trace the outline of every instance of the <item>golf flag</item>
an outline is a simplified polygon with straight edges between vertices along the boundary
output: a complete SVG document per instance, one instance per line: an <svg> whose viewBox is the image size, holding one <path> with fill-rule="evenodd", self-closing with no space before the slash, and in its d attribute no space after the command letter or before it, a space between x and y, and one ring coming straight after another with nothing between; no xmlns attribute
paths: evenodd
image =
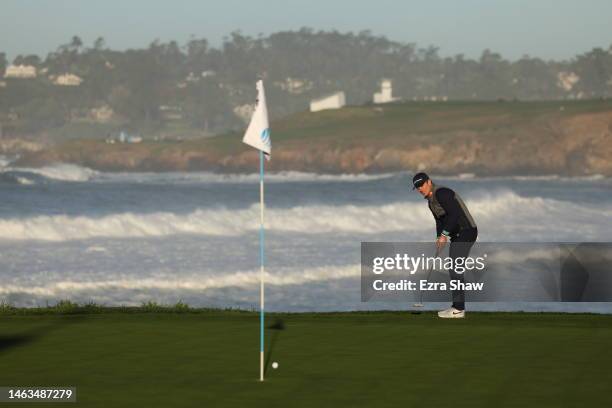
<svg viewBox="0 0 612 408"><path fill-rule="evenodd" d="M243 138L243 142L263 152L268 160L271 153L271 143L267 108L264 88L262 80L258 80L256 84L258 94L256 107L248 127Z"/></svg>
<svg viewBox="0 0 612 408"><path fill-rule="evenodd" d="M263 81L259 80L256 85L258 94L257 99L257 104L249 125L243 138L243 142L259 150L260 162L260 230L259 238L260 244L260 381L264 381L265 368L264 355L264 330L265 300L264 281L265 275L264 258L264 207L264 155L268 160L271 153L271 143L267 109Z"/></svg>

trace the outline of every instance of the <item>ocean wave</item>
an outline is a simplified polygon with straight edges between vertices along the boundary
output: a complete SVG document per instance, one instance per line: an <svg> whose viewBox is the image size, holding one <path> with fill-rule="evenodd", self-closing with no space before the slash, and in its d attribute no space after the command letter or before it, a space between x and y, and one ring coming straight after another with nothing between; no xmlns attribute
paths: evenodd
<svg viewBox="0 0 612 408"><path fill-rule="evenodd" d="M40 216L23 219L0 219L0 239L13 240L30 240L63 241L103 237L119 238L136 237L153 237L183 234L230 236L236 236L259 228L259 205L253 205L247 209L239 210L231 210L223 208L204 210L200 209L184 215L165 212L145 214L127 213L115 214L97 218L82 216L73 217L64 215ZM266 228L270 230L307 233L352 232L372 233L380 231L401 229L417 221L417 214L404 204L392 204L380 207L335 206L309 206L286 209L267 209L266 214Z"/></svg>
<svg viewBox="0 0 612 408"><path fill-rule="evenodd" d="M139 237L154 237L184 234L223 236L236 236L257 230L259 226L259 204L254 204L248 208L235 210L225 208L201 209L185 214L178 214L167 212L113 214L101 217L56 215L25 218L0 219L0 239L16 240L66 241L102 237L118 238ZM522 197L511 191L503 191L492 193L484 193L470 198L468 204L471 212L482 231L487 231L495 236L482 236L482 240L503 241L518 236L518 242L539 235L549 242L562 234L581 233L584 240L605 235L610 227L593 221L612 217L612 209L610 205L594 207L537 197ZM379 206L331 205L311 205L286 208L267 207L265 225L267 230L308 234L325 233L345 233L372 234L397 231L415 232L431 230L431 215L423 202L396 202Z"/></svg>
<svg viewBox="0 0 612 408"><path fill-rule="evenodd" d="M6 184L21 185L33 185L38 183L42 178L41 176L35 175L31 173L25 173L17 171L0 171L0 183Z"/></svg>
<svg viewBox="0 0 612 408"><path fill-rule="evenodd" d="M169 276L163 279L158 278L133 278L87 281L65 280L53 282L47 282L43 285L38 286L30 284L3 284L0 288L0 295L23 294L61 298L77 296L79 292L96 292L144 290L181 291L203 291L230 287L239 288L249 288L256 287L260 281L261 276L259 271L243 271L211 276L199 276L194 272L187 276L183 275L179 278ZM345 266L321 266L307 269L291 270L284 270L274 273L266 272L264 278L267 286L277 286L299 285L309 283L359 277L361 272L360 265L347 265Z"/></svg>
<svg viewBox="0 0 612 408"><path fill-rule="evenodd" d="M0 155L0 167L5 167L7 166L15 160L15 157L9 157L5 155Z"/></svg>
<svg viewBox="0 0 612 408"><path fill-rule="evenodd" d="M95 182L118 182L141 183L184 183L188 184L195 183L255 183L259 181L260 174L251 173L247 174L227 174L208 172L190 172L144 173L140 172L134 173L129 173L122 172L118 173L100 173ZM265 173L265 183L299 182L365 182L390 178L398 176L398 173L388 173L371 175L369 174L321 174L289 171Z"/></svg>
<svg viewBox="0 0 612 408"><path fill-rule="evenodd" d="M532 181L536 182L543 181L570 182L598 182L603 181L608 182L612 181L612 178L606 176L601 174L597 174L581 176L542 175L530 175L486 176L479 176L472 173L463 173L456 176L441 176L431 175L431 179L437 179L463 181L474 181L478 182L495 181Z"/></svg>
<svg viewBox="0 0 612 408"><path fill-rule="evenodd" d="M98 173L92 181L101 182L161 183L252 183L259 182L259 173L233 174L228 174L208 172L163 172L159 173L149 172L119 172L117 173ZM413 172L406 171L374 174L332 174L291 171L282 171L280 172L266 172L265 177L265 183L314 182L365 182L395 178L412 179ZM456 176L431 175L432 179L480 182L489 181L543 181L576 182L584 181L591 182L611 181L611 179L600 174L570 177L555 175L509 176L482 177L472 173L462 173Z"/></svg>
<svg viewBox="0 0 612 408"><path fill-rule="evenodd" d="M228 174L209 172L102 172L74 164L60 163L38 168L26 167L11 167L9 158L4 160L0 156L0 174L10 176L16 174L24 180L32 181L18 184L26 184L38 183L40 178L54 181L83 182L153 183L172 184L183 183L187 184L198 183L253 183L259 181L259 173L233 174ZM267 172L264 180L268 183L312 182L365 182L395 178L411 178L413 173L405 171L376 174L332 174L291 171ZM430 175L435 179L479 182L484 181L509 180L524 181L556 181L561 182L588 181L597 182L612 180L600 174L586 176L568 177L556 175L508 176L484 177L469 173L462 173L456 176ZM4 177L5 181L12 181Z"/></svg>
<svg viewBox="0 0 612 408"><path fill-rule="evenodd" d="M36 184L36 182L26 177L24 177L16 176L15 179L16 180L18 184L25 185L32 185Z"/></svg>
<svg viewBox="0 0 612 408"><path fill-rule="evenodd" d="M34 184L42 178L45 179L58 181L81 182L88 181L100 173L96 171L85 167L69 164L59 163L52 165L38 168L22 167L5 167L0 170L0 174L6 179L12 176L21 184Z"/></svg>

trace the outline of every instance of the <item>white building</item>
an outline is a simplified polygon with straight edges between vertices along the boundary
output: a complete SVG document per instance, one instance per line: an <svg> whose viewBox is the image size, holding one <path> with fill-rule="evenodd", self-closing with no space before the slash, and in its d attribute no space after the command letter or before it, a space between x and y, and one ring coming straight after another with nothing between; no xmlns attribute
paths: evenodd
<svg viewBox="0 0 612 408"><path fill-rule="evenodd" d="M255 105L251 104L246 104L238 106L237 106L233 108L233 110L234 114L240 118L245 124L249 122L252 115L255 109Z"/></svg>
<svg viewBox="0 0 612 408"><path fill-rule="evenodd" d="M159 105L159 111L161 115L162 119L170 121L176 120L180 120L184 119L183 111L181 106L175 105Z"/></svg>
<svg viewBox="0 0 612 408"><path fill-rule="evenodd" d="M195 75L193 72L190 72L185 79L186 82L198 82L200 79L200 77Z"/></svg>
<svg viewBox="0 0 612 408"><path fill-rule="evenodd" d="M54 85L65 86L79 86L83 81L83 79L73 74L64 74L56 77L53 81Z"/></svg>
<svg viewBox="0 0 612 408"><path fill-rule="evenodd" d="M392 102L399 100L399 98L394 98L392 95L392 81L388 79L381 80L381 91L373 94L373 102L376 104L382 104Z"/></svg>
<svg viewBox="0 0 612 408"><path fill-rule="evenodd" d="M6 69L4 75L5 78L34 78L37 76L36 67L28 65L9 65Z"/></svg>
<svg viewBox="0 0 612 408"><path fill-rule="evenodd" d="M104 105L99 107L91 109L90 114L91 119L97 122L103 123L107 123L113 118L114 112L111 107L107 105Z"/></svg>
<svg viewBox="0 0 612 408"><path fill-rule="evenodd" d="M141 143L143 140L141 136L127 134L125 131L121 131L118 138L118 142L121 143L129 143L133 144L137 143ZM115 143L113 142L107 141L107 143Z"/></svg>
<svg viewBox="0 0 612 408"><path fill-rule="evenodd" d="M330 109L338 109L346 106L345 93L341 91L330 95L310 101L310 111L313 112Z"/></svg>
<svg viewBox="0 0 612 408"><path fill-rule="evenodd" d="M573 72L562 72L564 71L558 73L557 78L557 85L561 88L568 92L572 90L574 86L580 79L578 75Z"/></svg>
<svg viewBox="0 0 612 408"><path fill-rule="evenodd" d="M280 81L274 82L274 85L291 94L301 94L312 89L314 84L310 81L303 79L297 79L289 77L284 80L285 81Z"/></svg>

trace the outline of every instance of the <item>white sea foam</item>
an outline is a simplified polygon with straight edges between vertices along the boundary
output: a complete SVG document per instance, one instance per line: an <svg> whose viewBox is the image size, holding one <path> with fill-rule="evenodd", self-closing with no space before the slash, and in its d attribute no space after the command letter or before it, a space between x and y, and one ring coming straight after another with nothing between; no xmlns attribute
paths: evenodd
<svg viewBox="0 0 612 408"><path fill-rule="evenodd" d="M259 181L260 175L252 173L246 174L224 174L208 172L178 172L156 173L144 173L140 172L130 173L121 172L117 173L101 173L94 181L101 182L120 182L143 183L255 183ZM291 182L361 182L384 179L394 177L397 173L371 174L323 174L289 171L282 172L265 173L265 181L268 183Z"/></svg>
<svg viewBox="0 0 612 408"><path fill-rule="evenodd" d="M72 164L60 163L38 168L10 166L11 160L0 156L0 173L16 172L23 173L29 173L53 180L79 182L91 181L98 182L161 183L250 183L259 181L259 173L235 174L228 174L208 172L101 172L85 167ZM265 177L267 183L298 182L365 182L396 177L411 178L412 172L398 172L375 174L326 174L292 171L282 171L280 172L266 172ZM431 176L436 179L485 181L496 180L538 181L605 181L609 179L600 174L578 177L563 177L558 175L481 177L471 173L462 173L457 176Z"/></svg>
<svg viewBox="0 0 612 408"><path fill-rule="evenodd" d="M255 204L248 208L235 210L225 208L201 209L185 214L158 212L145 214L133 213L113 214L101 217L56 215L25 218L0 219L0 240L31 240L64 241L103 237L121 238L134 237L155 237L182 234L225 236L237 236L259 228L259 205ZM593 220L609 220L612 216L612 206L589 207L568 202L536 197L522 197L510 191L480 194L470 199L468 205L474 217L483 230L494 235L480 240L503 241L518 235L518 241L532 240L533 235L544 234L545 240L554 241L559 234L567 240L567 234L580 233L583 240L605 237L610 228L610 223L594 223ZM431 229L430 216L426 204L419 202L398 202L379 206L343 205L339 206L321 205L298 206L290 208L268 208L266 212L266 228L271 231L305 233L351 233L370 234L397 231L419 231Z"/></svg>
<svg viewBox="0 0 612 408"><path fill-rule="evenodd" d="M34 180L29 179L26 177L22 177L19 176L15 177L15 181L16 180L18 184L25 185L32 185L36 184Z"/></svg>
<svg viewBox="0 0 612 408"><path fill-rule="evenodd" d="M79 182L88 181L98 174L98 172L89 168L70 164L59 163L52 165L38 168L22 167L6 167L1 169L0 172L4 173L15 172L21 174L20 178L27 179L22 175L29 173L47 178L53 180Z"/></svg>
<svg viewBox="0 0 612 408"><path fill-rule="evenodd" d="M598 181L603 181L610 182L612 179L601 174L596 174L584 176L576 176L546 175L532 175L510 176L478 176L472 173L463 173L456 176L441 175L443 176L430 175L432 179L457 180L466 180L482 182L491 181L502 181L506 180L536 182L545 181L568 182L576 182L585 181L589 182Z"/></svg>
<svg viewBox="0 0 612 408"><path fill-rule="evenodd" d="M14 158L9 158L8 156L4 155L0 155L0 167L5 167L9 165L13 160L14 162Z"/></svg>
<svg viewBox="0 0 612 408"><path fill-rule="evenodd" d="M106 293L119 290L126 291L134 290L193 291L203 291L207 290L232 287L239 288L251 288L257 286L261 277L259 271L240 272L228 273L222 275L204 276L194 273L178 278L170 276L163 279L157 278L139 278L135 277L123 279L100 280L88 281L64 280L49 282L39 286L29 284L3 284L0 288L0 295L7 295L15 293L59 298L76 296L81 292L94 293L99 292ZM273 274L266 272L265 277L266 285L274 286L300 285L315 282L328 281L355 277L359 277L361 272L360 265L347 265L345 266L321 266L308 269L290 270L284 270Z"/></svg>
<svg viewBox="0 0 612 408"><path fill-rule="evenodd" d="M115 173L98 173L98 177L92 180L97 182L120 181L142 183L158 183L162 182L175 183L251 183L259 181L260 174L256 173L238 174L228 174L208 172L166 172L162 173L144 172L119 172ZM266 172L265 181L269 183L296 182L364 182L387 179L396 177L408 180L412 178L413 172L397 172L374 174L326 174L292 171L282 171L280 172ZM513 180L520 181L558 181L562 182L583 181L605 181L610 179L600 174L586 176L568 177L556 175L510 176L484 177L471 173L462 173L457 176L442 176L432 175L432 179L479 181Z"/></svg>

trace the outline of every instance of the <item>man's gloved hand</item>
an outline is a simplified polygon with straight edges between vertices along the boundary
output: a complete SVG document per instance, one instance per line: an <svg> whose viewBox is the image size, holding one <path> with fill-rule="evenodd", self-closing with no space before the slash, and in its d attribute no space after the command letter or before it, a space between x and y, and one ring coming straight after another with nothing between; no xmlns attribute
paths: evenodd
<svg viewBox="0 0 612 408"><path fill-rule="evenodd" d="M444 247L445 244L447 243L448 239L446 235L440 235L437 240L436 242L437 252L440 253Z"/></svg>

